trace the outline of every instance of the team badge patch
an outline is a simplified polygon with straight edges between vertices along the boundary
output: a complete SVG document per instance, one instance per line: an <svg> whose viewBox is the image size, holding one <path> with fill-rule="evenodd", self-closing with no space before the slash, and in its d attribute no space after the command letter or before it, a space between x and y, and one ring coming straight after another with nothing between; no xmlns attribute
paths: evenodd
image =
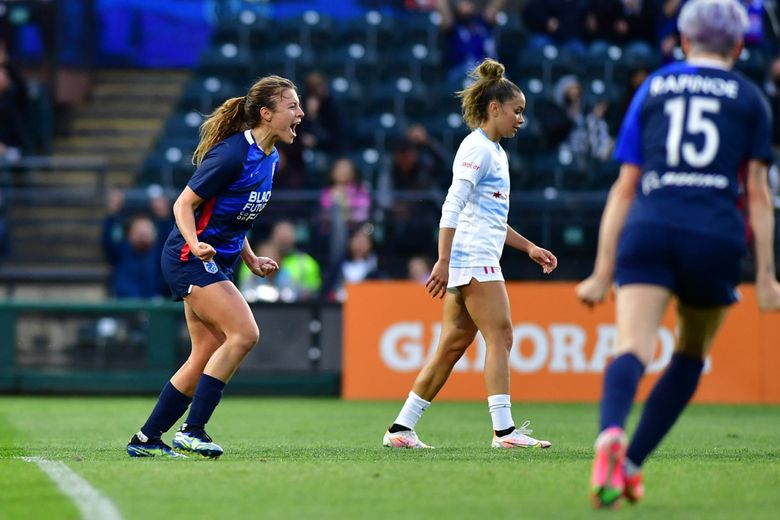
<svg viewBox="0 0 780 520"><path fill-rule="evenodd" d="M203 264L206 271L211 274L215 274L218 272L218 268L217 264L213 261L207 261L209 262L204 261Z"/></svg>

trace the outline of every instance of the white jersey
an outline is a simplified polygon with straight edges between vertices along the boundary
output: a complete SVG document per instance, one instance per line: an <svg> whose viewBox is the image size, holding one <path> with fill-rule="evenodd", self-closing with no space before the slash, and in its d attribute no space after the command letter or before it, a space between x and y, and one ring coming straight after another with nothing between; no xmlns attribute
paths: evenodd
<svg viewBox="0 0 780 520"><path fill-rule="evenodd" d="M454 267L498 267L506 239L509 204L510 181L507 154L499 144L490 140L482 129L476 129L463 140L456 154L453 164L453 180L464 179L470 182L472 187L463 210L459 216L452 246L450 265Z"/></svg>

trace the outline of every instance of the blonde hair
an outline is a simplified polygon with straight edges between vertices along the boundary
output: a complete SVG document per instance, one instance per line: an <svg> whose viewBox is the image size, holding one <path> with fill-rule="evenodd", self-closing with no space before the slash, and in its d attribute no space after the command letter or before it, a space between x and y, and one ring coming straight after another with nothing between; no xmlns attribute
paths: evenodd
<svg viewBox="0 0 780 520"><path fill-rule="evenodd" d="M461 98L461 102L463 118L467 125L472 129L478 128L488 117L488 107L491 101L495 100L499 103L503 103L522 93L521 89L512 82L504 77L505 69L504 65L490 58L486 58L468 75L475 80L472 84L460 91L456 92L456 96Z"/></svg>
<svg viewBox="0 0 780 520"><path fill-rule="evenodd" d="M279 101L283 91L289 89L297 90L294 83L285 78L271 74L256 81L245 96L231 98L227 100L210 114L200 127L200 141L193 155L193 164L199 165L206 154L215 144L233 134L248 129L255 128L260 122L260 108L265 107L273 111Z"/></svg>

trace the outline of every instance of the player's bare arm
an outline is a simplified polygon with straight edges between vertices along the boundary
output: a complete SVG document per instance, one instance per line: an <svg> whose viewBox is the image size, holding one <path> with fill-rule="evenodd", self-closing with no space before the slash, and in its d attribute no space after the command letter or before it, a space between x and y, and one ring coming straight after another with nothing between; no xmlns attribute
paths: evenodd
<svg viewBox="0 0 780 520"><path fill-rule="evenodd" d="M753 160L748 165L747 190L750 225L754 233L756 272L756 287L759 307L763 310L770 311L780 310L780 288L775 273L775 262L773 245L774 229L774 211L767 181L767 165L761 161Z"/></svg>
<svg viewBox="0 0 780 520"><path fill-rule="evenodd" d="M176 223L182 235L189 246L193 254L203 261L211 261L217 252L211 245L204 242L200 242L197 235L194 213L197 208L205 201L190 188L186 186L173 205L173 212Z"/></svg>
<svg viewBox="0 0 780 520"><path fill-rule="evenodd" d="M549 274L556 268L558 263L557 258L552 252L538 246L520 234L510 226L507 226L506 246L507 245L528 254L531 259L542 267L544 274Z"/></svg>
<svg viewBox="0 0 780 520"><path fill-rule="evenodd" d="M600 226L597 254L593 273L576 287L576 291L578 298L587 305L594 305L603 301L613 279L617 241L624 224L629 209L634 199L641 172L639 165L623 164L618 178L610 189Z"/></svg>

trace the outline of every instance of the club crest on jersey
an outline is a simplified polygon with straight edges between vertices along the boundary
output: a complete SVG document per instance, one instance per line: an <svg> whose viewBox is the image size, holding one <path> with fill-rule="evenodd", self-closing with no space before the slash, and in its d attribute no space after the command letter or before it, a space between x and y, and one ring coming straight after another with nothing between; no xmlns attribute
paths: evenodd
<svg viewBox="0 0 780 520"><path fill-rule="evenodd" d="M202 262L206 271L211 274L215 274L218 272L218 268L217 264L213 261L204 261Z"/></svg>

